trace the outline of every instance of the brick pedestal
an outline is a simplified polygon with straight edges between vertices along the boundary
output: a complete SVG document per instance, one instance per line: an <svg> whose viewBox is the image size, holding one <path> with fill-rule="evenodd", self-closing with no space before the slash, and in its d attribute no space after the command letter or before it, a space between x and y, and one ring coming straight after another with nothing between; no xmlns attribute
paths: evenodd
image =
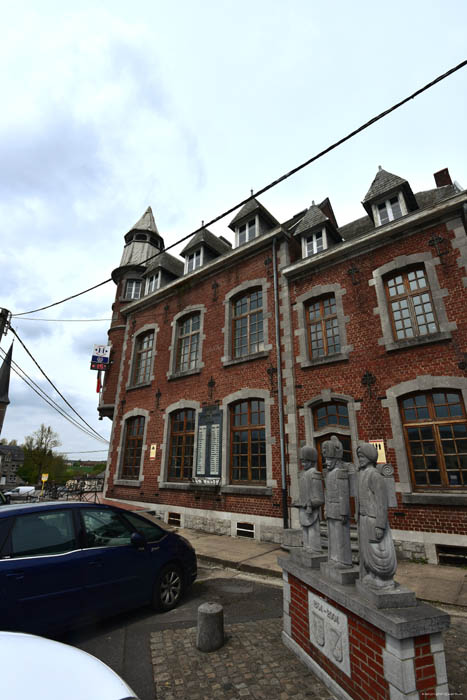
<svg viewBox="0 0 467 700"><path fill-rule="evenodd" d="M320 572L302 567L288 559L280 558L279 562L283 569L284 587L284 612L283 641L327 686L338 698L358 700L425 700L448 695L448 690L442 633L449 625L449 615L427 604L419 602L412 607L383 609L378 608L362 596L354 585L342 585L329 581Z"/></svg>

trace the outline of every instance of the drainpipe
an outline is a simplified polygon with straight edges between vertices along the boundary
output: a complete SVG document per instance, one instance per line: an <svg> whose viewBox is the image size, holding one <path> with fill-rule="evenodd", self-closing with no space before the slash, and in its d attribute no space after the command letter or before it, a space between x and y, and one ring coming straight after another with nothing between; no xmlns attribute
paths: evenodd
<svg viewBox="0 0 467 700"><path fill-rule="evenodd" d="M280 442L281 468L282 503L283 523L284 529L288 529L289 525L287 495L285 441L284 417L283 398L282 369L282 362L280 336L279 292L278 287L278 276L276 252L276 237L274 237L272 246L273 260L274 305L275 309L275 337L277 361L278 402L279 416Z"/></svg>

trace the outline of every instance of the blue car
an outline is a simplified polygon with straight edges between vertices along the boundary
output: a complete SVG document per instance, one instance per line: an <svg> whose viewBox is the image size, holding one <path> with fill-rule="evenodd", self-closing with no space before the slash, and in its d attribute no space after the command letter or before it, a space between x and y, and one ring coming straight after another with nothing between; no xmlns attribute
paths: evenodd
<svg viewBox="0 0 467 700"><path fill-rule="evenodd" d="M0 510L0 628L7 630L38 632L62 630L122 611L148 604L162 611L170 610L177 605L187 587L197 578L196 552L186 539L166 530L144 517L112 506L79 502L50 502L12 505L4 505Z"/></svg>

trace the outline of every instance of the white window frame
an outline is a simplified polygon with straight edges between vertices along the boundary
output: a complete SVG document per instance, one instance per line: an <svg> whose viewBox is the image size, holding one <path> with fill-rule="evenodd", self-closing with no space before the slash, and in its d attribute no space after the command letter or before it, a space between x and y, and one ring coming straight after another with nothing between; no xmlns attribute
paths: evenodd
<svg viewBox="0 0 467 700"><path fill-rule="evenodd" d="M327 249L328 246L327 233L324 227L321 230L311 234L302 236L302 257L306 258L323 251ZM318 242L320 238L322 242L322 247L319 249Z"/></svg>
<svg viewBox="0 0 467 700"><path fill-rule="evenodd" d="M386 225L404 216L408 213L404 197L401 191L373 204L373 211L375 223L379 226ZM401 212L401 216L395 217L392 207L391 200L397 199ZM388 221L382 222L381 219L379 207L384 204L388 215Z"/></svg>
<svg viewBox="0 0 467 700"><path fill-rule="evenodd" d="M190 273L194 271L203 265L204 251L202 247L188 254L185 259L185 274Z"/></svg>
<svg viewBox="0 0 467 700"><path fill-rule="evenodd" d="M258 215L250 219L244 223L236 227L235 233L236 241L236 247L243 245L249 242L258 236L259 231L258 224ZM245 240L241 240L241 229L244 229L245 235ZM253 235L250 234L253 229Z"/></svg>
<svg viewBox="0 0 467 700"><path fill-rule="evenodd" d="M145 295L150 294L160 288L161 273L160 269L158 272L146 278L145 291Z"/></svg>
<svg viewBox="0 0 467 700"><path fill-rule="evenodd" d="M141 279L129 278L131 279L126 279L125 284L125 289L124 300L136 300L141 297L142 283Z"/></svg>

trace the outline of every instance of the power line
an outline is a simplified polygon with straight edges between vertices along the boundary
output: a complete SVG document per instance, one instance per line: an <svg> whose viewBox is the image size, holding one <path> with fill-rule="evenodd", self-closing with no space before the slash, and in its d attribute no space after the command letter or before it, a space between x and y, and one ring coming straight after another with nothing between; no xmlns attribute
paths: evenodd
<svg viewBox="0 0 467 700"><path fill-rule="evenodd" d="M82 426L72 417L68 414L28 375L13 359L10 366L12 370L44 401L53 409L74 426L83 432L84 434L93 439L97 439L92 433ZM0 349L3 357L6 357L7 353L1 348ZM104 439L102 437L101 443Z"/></svg>
<svg viewBox="0 0 467 700"><path fill-rule="evenodd" d="M413 93L377 115L326 148L262 188L253 193L248 197L212 219L202 226L206 228L222 219L250 201L253 197L257 197L271 189L341 145L400 107L467 65L467 59L443 73ZM30 311L13 314L15 317L38 312L60 304L75 298L106 284L112 280L111 277L87 289L56 302ZM199 228L164 249L166 251L185 241L193 236L202 229ZM140 263L141 265L149 262L162 254L162 251L151 256Z"/></svg>
<svg viewBox="0 0 467 700"><path fill-rule="evenodd" d="M68 455L71 454L86 454L93 453L108 452L108 450L89 450L85 451L76 451L60 452L60 454Z"/></svg>
<svg viewBox="0 0 467 700"><path fill-rule="evenodd" d="M25 345L15 330L10 326L10 329L16 337L26 352L33 361L43 375L66 404L78 417L99 439L103 440L108 443L108 441L95 430L74 408L63 395L58 389L39 364Z"/></svg>

